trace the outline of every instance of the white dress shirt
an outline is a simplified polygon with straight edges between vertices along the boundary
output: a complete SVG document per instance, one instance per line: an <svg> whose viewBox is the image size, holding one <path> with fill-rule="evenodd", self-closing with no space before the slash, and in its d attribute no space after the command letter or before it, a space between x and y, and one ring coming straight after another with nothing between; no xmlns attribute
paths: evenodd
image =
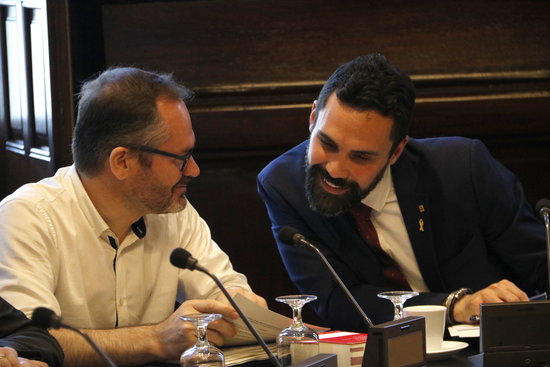
<svg viewBox="0 0 550 367"><path fill-rule="evenodd" d="M181 270L171 265L168 258L175 247L185 248L206 268L217 275L227 287L235 286L250 290L245 276L234 271L228 257L211 238L210 229L190 203L179 213L145 215L141 226L136 227L117 247L111 246L109 238L117 239L90 201L74 166L59 169L55 176L23 186L0 203L0 294L29 317L38 306L47 307L62 315L65 323L80 328L111 328L156 323L166 319L173 311L176 300L213 298L220 292L211 278L197 271ZM145 228L146 234L139 232Z"/></svg>
<svg viewBox="0 0 550 367"><path fill-rule="evenodd" d="M424 281L419 269L418 265L406 228L394 188L390 166L386 170L382 179L373 191L362 200L362 203L372 208L371 215L371 220L377 232L382 249L398 264L409 284L412 290L421 292L429 290Z"/></svg>

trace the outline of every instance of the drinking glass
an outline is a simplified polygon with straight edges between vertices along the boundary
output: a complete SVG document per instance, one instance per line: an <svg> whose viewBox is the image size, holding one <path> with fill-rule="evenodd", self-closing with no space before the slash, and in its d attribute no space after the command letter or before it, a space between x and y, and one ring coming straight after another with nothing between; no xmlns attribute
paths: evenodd
<svg viewBox="0 0 550 367"><path fill-rule="evenodd" d="M225 359L223 353L217 348L209 344L206 333L208 324L213 321L222 317L222 314L192 314L181 316L182 320L191 322L197 327L198 336L196 344L191 348L187 350L181 355L180 362L180 367L225 367Z"/></svg>
<svg viewBox="0 0 550 367"><path fill-rule="evenodd" d="M418 292L410 291L388 291L386 292L382 292L378 294L378 297L387 299L391 301L394 305L394 320L403 319L403 306L406 300L413 297L420 295Z"/></svg>
<svg viewBox="0 0 550 367"><path fill-rule="evenodd" d="M312 329L303 324L302 320L301 311L304 304L305 304L318 298L313 295L288 295L275 298L278 301L287 304L292 308L293 315L291 325L279 333L277 341L277 355L283 367L289 366L316 355L319 353L319 335Z"/></svg>

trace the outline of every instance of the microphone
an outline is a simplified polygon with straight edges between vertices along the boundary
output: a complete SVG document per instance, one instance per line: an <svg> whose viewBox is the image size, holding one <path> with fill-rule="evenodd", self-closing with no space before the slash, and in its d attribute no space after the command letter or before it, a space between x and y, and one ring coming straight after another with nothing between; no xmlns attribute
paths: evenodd
<svg viewBox="0 0 550 367"><path fill-rule="evenodd" d="M71 326L62 323L62 317L57 315L51 310L47 308L43 307L38 307L33 311L32 318L32 323L35 325L44 329L52 328L55 329L63 328L71 330L81 335L96 352L102 359L106 364L113 367L117 367L116 365L109 357L87 334L80 330Z"/></svg>
<svg viewBox="0 0 550 367"><path fill-rule="evenodd" d="M378 325L374 325L364 312L355 299L341 280L320 250L294 228L289 226L284 226L280 231L278 235L279 239L285 244L297 247L308 247L314 251L321 259L333 278L360 315L363 321L368 328L369 336L366 344L361 366L364 367L377 367L388 364L388 361L397 361L396 367L426 365L425 326L425 321L423 316L410 316L403 319L395 320L384 323ZM395 344L391 344L392 339L393 341L398 340L407 340L407 345L408 355L415 356L407 360L402 360L403 354L401 348L396 348Z"/></svg>
<svg viewBox="0 0 550 367"><path fill-rule="evenodd" d="M547 223L549 222L550 210L550 200L544 198L537 201L536 206L536 211L539 216Z"/></svg>
<svg viewBox="0 0 550 367"><path fill-rule="evenodd" d="M224 294L230 303L237 312L247 327L268 356L274 366L278 367L282 367L278 359L274 355L261 337L237 304L233 299L219 278L205 268L198 264L198 260L191 255L188 251L182 248L177 248L172 251L170 258L171 265L182 269L197 270L207 275L214 280L217 285Z"/></svg>
<svg viewBox="0 0 550 367"><path fill-rule="evenodd" d="M333 279L338 285L340 289L341 289L360 315L368 329L374 325L364 312L350 292L335 271L321 251L294 228L290 226L284 226L280 231L278 235L280 240L285 244L296 247L308 247L314 251L320 258L325 266L329 271Z"/></svg>
<svg viewBox="0 0 550 367"><path fill-rule="evenodd" d="M550 200L546 199L540 199L536 204L536 210L537 214L541 217L544 222L546 230L546 234L547 256L547 260L549 283L549 288L550 286Z"/></svg>

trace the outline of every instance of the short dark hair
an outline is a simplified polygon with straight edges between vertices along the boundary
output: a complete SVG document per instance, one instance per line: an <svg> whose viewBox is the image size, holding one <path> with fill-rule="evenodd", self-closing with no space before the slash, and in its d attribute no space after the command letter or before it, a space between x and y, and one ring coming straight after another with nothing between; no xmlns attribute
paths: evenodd
<svg viewBox="0 0 550 367"><path fill-rule="evenodd" d="M84 83L79 94L78 113L73 136L72 149L74 162L78 171L90 175L96 174L102 170L105 160L116 146L139 145L145 145L156 146L168 138L166 126L162 124L155 104L160 97L170 100L189 102L194 94L184 86L177 83L170 74L162 74L131 67L115 67L102 72L95 78Z"/></svg>
<svg viewBox="0 0 550 367"><path fill-rule="evenodd" d="M390 136L394 149L408 134L411 116L415 98L415 89L410 77L393 65L381 54L373 53L359 56L345 64L341 65L329 78L322 88L317 100L317 109L322 110L325 106L327 99L335 92L339 100L347 105L360 111L375 110L385 116L393 118L394 122Z"/></svg>

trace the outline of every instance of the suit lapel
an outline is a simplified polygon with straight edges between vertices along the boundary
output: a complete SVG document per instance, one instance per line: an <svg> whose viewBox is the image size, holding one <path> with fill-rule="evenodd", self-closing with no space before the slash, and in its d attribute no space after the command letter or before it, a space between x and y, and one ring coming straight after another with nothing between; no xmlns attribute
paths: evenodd
<svg viewBox="0 0 550 367"><path fill-rule="evenodd" d="M425 177L421 177L416 166L416 157L407 149L399 159L392 167L392 174L394 186L409 238L419 266L421 273L426 284L432 291L444 288L439 270L434 242L434 236L432 227L430 197L424 181Z"/></svg>

